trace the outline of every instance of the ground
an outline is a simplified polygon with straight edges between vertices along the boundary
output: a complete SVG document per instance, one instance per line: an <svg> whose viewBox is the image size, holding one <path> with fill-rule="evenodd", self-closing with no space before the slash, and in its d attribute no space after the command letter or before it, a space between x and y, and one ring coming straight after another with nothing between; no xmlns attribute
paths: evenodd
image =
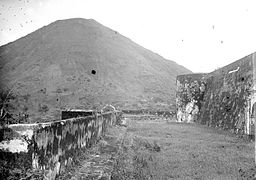
<svg viewBox="0 0 256 180"><path fill-rule="evenodd" d="M173 121L149 116L141 116L125 115L125 126L113 126L96 146L83 154L79 161L79 165L70 169L66 173L59 177L59 179L111 179L116 180L133 179L144 180L148 179L157 180L177 179L184 180L189 179L201 180L214 179L216 180L255 179L254 143L236 136L228 132L196 124L191 124L177 123Z"/></svg>

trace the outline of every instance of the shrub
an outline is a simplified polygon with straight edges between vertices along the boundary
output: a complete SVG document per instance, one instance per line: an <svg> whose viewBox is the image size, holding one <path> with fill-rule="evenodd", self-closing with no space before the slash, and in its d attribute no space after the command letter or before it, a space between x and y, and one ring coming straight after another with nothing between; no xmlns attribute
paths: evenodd
<svg viewBox="0 0 256 180"><path fill-rule="evenodd" d="M45 112L49 111L49 109L47 105L40 106L42 105L40 103L39 106L39 112L47 113Z"/></svg>

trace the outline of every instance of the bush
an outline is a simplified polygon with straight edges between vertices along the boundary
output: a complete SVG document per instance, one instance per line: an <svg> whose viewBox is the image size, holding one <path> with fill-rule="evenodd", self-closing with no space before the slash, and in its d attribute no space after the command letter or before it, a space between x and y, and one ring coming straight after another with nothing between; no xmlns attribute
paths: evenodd
<svg viewBox="0 0 256 180"><path fill-rule="evenodd" d="M40 103L39 105L39 112L46 113L48 110L49 112L49 109L47 105L40 106L42 105Z"/></svg>

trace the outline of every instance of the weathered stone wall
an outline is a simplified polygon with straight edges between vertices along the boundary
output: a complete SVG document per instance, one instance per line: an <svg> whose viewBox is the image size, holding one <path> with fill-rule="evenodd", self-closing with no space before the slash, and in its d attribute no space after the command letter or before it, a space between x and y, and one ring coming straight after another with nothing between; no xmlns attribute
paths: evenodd
<svg viewBox="0 0 256 180"><path fill-rule="evenodd" d="M256 134L256 127L255 123L256 119L256 54L255 52L252 56L253 68L253 92L254 96L253 94L252 105L252 113L254 121L254 128L255 126L254 133L255 131L254 137ZM255 164L256 162L256 142L255 144Z"/></svg>
<svg viewBox="0 0 256 180"><path fill-rule="evenodd" d="M15 162L19 161L22 166L29 168L36 169L40 169L44 171L46 177L53 180L57 175L65 170L66 166L72 164L73 158L79 150L87 148L96 142L98 138L104 134L108 126L118 123L121 119L122 113L117 111L115 112L111 112L95 116L82 117L41 124L22 124L10 125L7 129L12 132L11 139L5 139L6 130L2 132L2 142L0 142L0 158L4 159L5 157L9 157L8 161L15 167ZM25 164L22 164L21 159L25 157L26 159Z"/></svg>
<svg viewBox="0 0 256 180"><path fill-rule="evenodd" d="M88 110L80 110L74 109L76 110L65 110L61 112L61 120L73 118L83 117L96 115L97 113L96 111Z"/></svg>
<svg viewBox="0 0 256 180"><path fill-rule="evenodd" d="M198 118L198 114L201 108L205 90L206 86L205 79L206 74L189 74L187 75L181 75L177 77L176 83L177 87L176 92L176 98L177 116L177 120L180 122L193 122L197 120Z"/></svg>
<svg viewBox="0 0 256 180"><path fill-rule="evenodd" d="M251 125L250 118L251 114L250 109L251 105L253 82L253 72L252 55L249 55L229 65L215 71L209 74L206 82L207 86L206 91L204 97L204 101L202 109L199 120L200 123L215 127L222 127L220 128L231 130L237 133L241 132L243 134L251 134Z"/></svg>
<svg viewBox="0 0 256 180"><path fill-rule="evenodd" d="M255 62L255 53L243 58L235 62L208 74L192 74L180 76L177 77L177 115L178 121L194 121L214 127L218 127L229 130L236 133L246 134L250 135L254 134L253 104L255 103L255 93L252 88L255 88L255 65L253 61ZM204 88L200 88L202 84Z"/></svg>

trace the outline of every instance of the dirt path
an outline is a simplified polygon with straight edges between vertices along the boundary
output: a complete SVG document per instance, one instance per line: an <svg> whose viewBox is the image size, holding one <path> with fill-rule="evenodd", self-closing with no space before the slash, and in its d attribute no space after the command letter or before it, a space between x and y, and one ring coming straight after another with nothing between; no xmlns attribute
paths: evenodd
<svg viewBox="0 0 256 180"><path fill-rule="evenodd" d="M199 180L215 179L224 180L228 179L232 180L239 179L254 179L255 167L253 170L254 164L254 143L237 138L232 134L219 130L195 124L184 124L172 122L168 122L162 119L157 119L139 116L125 116L127 127L113 127L99 143L83 156L87 157L80 161L80 166L61 179L104 179L123 180L130 179L145 180L143 179L162 180L173 179L188 180L192 179Z"/></svg>
<svg viewBox="0 0 256 180"><path fill-rule="evenodd" d="M77 157L75 157L74 164L72 167L68 167L65 171L65 173L61 174L56 180L68 180L66 179L73 180L106 180L111 179L111 176L117 155L120 150L122 141L123 141L127 128L123 126L114 126L109 128L104 137L99 140L97 144L90 148L85 151L81 151Z"/></svg>

